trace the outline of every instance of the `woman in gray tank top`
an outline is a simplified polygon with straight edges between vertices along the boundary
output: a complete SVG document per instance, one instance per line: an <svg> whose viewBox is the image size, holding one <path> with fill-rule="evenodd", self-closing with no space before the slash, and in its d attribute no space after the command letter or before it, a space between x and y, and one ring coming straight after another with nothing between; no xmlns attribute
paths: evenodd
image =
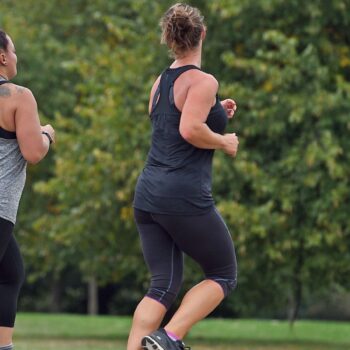
<svg viewBox="0 0 350 350"><path fill-rule="evenodd" d="M55 132L51 125L41 126L38 114L35 98L29 89L14 84L9 81L17 74L17 58L14 45L11 39L4 31L0 30L0 350L13 350L12 339L19 291L24 278L24 271L22 258L13 233L19 203L25 182L27 162L35 164L44 158L48 151L51 143L55 141Z"/></svg>

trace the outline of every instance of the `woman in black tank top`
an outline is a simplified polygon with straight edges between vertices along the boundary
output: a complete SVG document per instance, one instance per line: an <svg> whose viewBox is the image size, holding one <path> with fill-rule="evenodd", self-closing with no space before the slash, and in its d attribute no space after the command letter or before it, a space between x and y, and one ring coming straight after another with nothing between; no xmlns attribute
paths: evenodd
<svg viewBox="0 0 350 350"><path fill-rule="evenodd" d="M224 132L228 119L233 117L236 107L235 102L230 99L220 102L217 94L218 84L215 78L200 69L201 61L202 43L206 34L206 29L198 9L184 4L176 4L167 11L162 20L162 42L167 44L175 58L171 66L163 71L153 86L149 105L150 119L152 126L152 142L145 166L139 177L135 190L134 205L135 219L140 236L145 260L152 276L149 290L139 304L135 312L128 342L127 350L176 350L186 349L182 339L193 325L211 313L236 286L237 268L235 253L231 236L222 218L215 208L211 190L211 175L213 154L216 149L222 150L233 157L237 154L238 138L234 133L228 134ZM194 259L202 268L205 279L188 291L175 315L164 328L159 328L166 312L173 302L181 286L183 270L183 253Z"/></svg>

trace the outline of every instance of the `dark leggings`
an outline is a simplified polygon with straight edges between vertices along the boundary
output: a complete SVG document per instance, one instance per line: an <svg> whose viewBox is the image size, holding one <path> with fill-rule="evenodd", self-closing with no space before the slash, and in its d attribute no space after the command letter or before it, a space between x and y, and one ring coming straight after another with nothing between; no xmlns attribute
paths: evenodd
<svg viewBox="0 0 350 350"><path fill-rule="evenodd" d="M17 243L13 234L14 224L4 219L0 218L0 327L12 327L14 326L19 292L24 279L24 271L23 260Z"/></svg>
<svg viewBox="0 0 350 350"><path fill-rule="evenodd" d="M183 252L191 257L201 266L206 278L217 282L222 288L225 296L236 287L237 275L237 268L235 252L231 236L222 218L215 208L211 209L208 213L201 215L187 216L154 214L134 208L134 212L136 224L141 238L142 249L146 263L151 273L151 285L146 295L151 298L156 300L169 309L180 289L183 276Z"/></svg>

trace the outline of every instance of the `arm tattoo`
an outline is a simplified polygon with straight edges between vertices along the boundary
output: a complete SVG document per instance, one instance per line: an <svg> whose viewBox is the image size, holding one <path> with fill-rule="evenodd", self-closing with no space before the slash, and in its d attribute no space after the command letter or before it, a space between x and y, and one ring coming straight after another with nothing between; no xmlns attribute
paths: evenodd
<svg viewBox="0 0 350 350"><path fill-rule="evenodd" d="M22 94L24 91L26 89L20 86L16 86L16 89L17 93Z"/></svg>
<svg viewBox="0 0 350 350"><path fill-rule="evenodd" d="M11 90L7 87L1 86L0 89L0 97L7 97L11 96Z"/></svg>

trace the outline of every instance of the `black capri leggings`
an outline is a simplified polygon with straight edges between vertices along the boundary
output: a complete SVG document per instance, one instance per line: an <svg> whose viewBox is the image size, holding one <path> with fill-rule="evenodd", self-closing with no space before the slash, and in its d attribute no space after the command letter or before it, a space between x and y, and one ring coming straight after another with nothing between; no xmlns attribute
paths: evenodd
<svg viewBox="0 0 350 350"><path fill-rule="evenodd" d="M222 288L225 296L236 287L237 277L237 266L235 252L231 236L222 218L215 207L208 212L202 215L187 216L154 214L134 208L135 219L140 236L144 257L152 276L151 285L146 295L151 298L161 303L168 309L176 298L181 286L183 275L183 252L192 258L201 266L206 278L216 281Z"/></svg>
<svg viewBox="0 0 350 350"><path fill-rule="evenodd" d="M19 291L24 280L24 271L23 260L17 243L13 234L14 224L4 219L0 218L0 327L14 327Z"/></svg>

